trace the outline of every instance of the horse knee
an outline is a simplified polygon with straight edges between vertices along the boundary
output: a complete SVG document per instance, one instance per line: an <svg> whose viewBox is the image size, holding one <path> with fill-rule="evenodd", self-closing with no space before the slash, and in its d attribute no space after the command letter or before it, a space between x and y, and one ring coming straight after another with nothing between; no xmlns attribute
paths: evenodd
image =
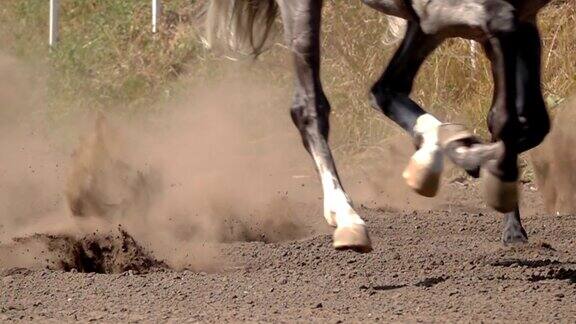
<svg viewBox="0 0 576 324"><path fill-rule="evenodd" d="M524 124L524 127L522 127L522 134L521 138L524 138L524 143L521 143L520 148L520 153L531 149L541 144L550 131L551 129L551 124L550 119L548 115L544 109L544 113L534 118L531 118L531 121L521 120L521 125Z"/></svg>
<svg viewBox="0 0 576 324"><path fill-rule="evenodd" d="M317 101L313 98L305 98L299 95L295 95L293 103L290 112L292 121L302 134L319 131L322 135L326 137L329 131L329 117L330 107L328 102L324 95L321 95L321 99Z"/></svg>
<svg viewBox="0 0 576 324"><path fill-rule="evenodd" d="M373 107L383 112L386 116L390 117L393 113L391 110L393 101L399 97L397 96L404 94L406 95L410 93L411 89L411 84L404 84L403 80L394 80L397 82L393 82L389 80L384 81L386 82L380 81L375 83L372 87L370 93L371 99L371 103Z"/></svg>
<svg viewBox="0 0 576 324"><path fill-rule="evenodd" d="M392 102L394 98L394 91L390 88L386 86L376 83L371 89L370 94L370 98L372 107L382 111L386 116L390 116L390 107Z"/></svg>
<svg viewBox="0 0 576 324"><path fill-rule="evenodd" d="M516 119L512 120L503 117L503 115L496 113L491 109L488 119L489 129L492 134L494 139L500 139L514 145L517 152L519 153L527 151L539 145L545 138L551 129L551 124L549 116L542 103L542 107L530 107L531 114L519 114ZM538 110L538 114L533 112Z"/></svg>
<svg viewBox="0 0 576 324"><path fill-rule="evenodd" d="M295 102L291 108L290 110L291 118L294 124L303 135L304 133L307 125L311 123L310 119L311 119L305 112L305 105L300 104Z"/></svg>

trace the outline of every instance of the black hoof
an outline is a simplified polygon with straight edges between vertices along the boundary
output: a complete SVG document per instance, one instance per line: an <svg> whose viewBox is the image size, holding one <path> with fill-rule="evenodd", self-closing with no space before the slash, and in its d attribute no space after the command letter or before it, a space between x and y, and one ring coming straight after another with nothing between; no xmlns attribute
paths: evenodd
<svg viewBox="0 0 576 324"><path fill-rule="evenodd" d="M527 234L525 230L521 225L517 224L507 224L504 229L502 236L502 242L504 245L519 244L523 244L528 242L528 238Z"/></svg>

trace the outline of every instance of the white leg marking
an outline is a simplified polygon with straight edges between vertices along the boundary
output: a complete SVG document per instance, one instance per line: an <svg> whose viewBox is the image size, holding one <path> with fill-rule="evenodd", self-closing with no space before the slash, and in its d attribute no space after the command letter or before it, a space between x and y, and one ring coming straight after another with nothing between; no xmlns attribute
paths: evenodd
<svg viewBox="0 0 576 324"><path fill-rule="evenodd" d="M443 169L443 155L438 142L438 130L442 123L432 115L428 114L424 114L418 118L414 127L414 132L422 137L421 146L413 155L408 166L403 173L403 178L407 181L408 185L421 194L427 196L434 196L437 192L440 175Z"/></svg>
<svg viewBox="0 0 576 324"><path fill-rule="evenodd" d="M432 115L428 114L424 114L418 118L414 127L414 131L422 136L423 140L421 147L414 155L415 159L423 164L428 165L429 168L440 173L443 168L443 160L438 140L438 130L442 123Z"/></svg>
<svg viewBox="0 0 576 324"><path fill-rule="evenodd" d="M433 116L429 114L424 114L417 118L414 128L415 133L419 134L423 137L423 142L421 148L427 148L429 151L438 148L438 128L443 124Z"/></svg>
<svg viewBox="0 0 576 324"><path fill-rule="evenodd" d="M347 227L353 225L365 225L365 223L352 207L346 194L340 186L337 179L321 161L318 157L319 155L313 151L313 156L317 166L320 176L323 189L324 205L324 216L330 226Z"/></svg>

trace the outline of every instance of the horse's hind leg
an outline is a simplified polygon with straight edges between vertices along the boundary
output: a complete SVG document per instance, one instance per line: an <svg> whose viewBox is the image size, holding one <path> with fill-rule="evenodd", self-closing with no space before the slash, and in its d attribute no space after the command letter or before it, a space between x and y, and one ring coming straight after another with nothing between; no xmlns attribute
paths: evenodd
<svg viewBox="0 0 576 324"><path fill-rule="evenodd" d="M433 196L437 193L443 162L442 150L439 136L442 123L432 115L427 113L417 104L409 98L414 79L420 67L426 58L444 39L439 36L425 34L416 22L408 22L406 34L402 42L385 71L372 88L372 103L374 107L382 112L414 137L418 149L412 157L403 175L408 185L418 193L425 196ZM462 130L458 130L450 134L451 140L458 140L471 142L475 141L470 134Z"/></svg>
<svg viewBox="0 0 576 324"><path fill-rule="evenodd" d="M293 53L296 71L296 84L294 100L291 112L292 119L299 130L305 147L314 159L322 184L324 196L324 215L329 224L336 227L334 234L334 247L338 249L351 249L361 252L370 252L371 244L365 224L353 208L351 202L342 187L327 140L329 131L329 118L330 106L321 86L320 73L320 31L322 0L308 0L306 1L280 1L280 5L288 44Z"/></svg>

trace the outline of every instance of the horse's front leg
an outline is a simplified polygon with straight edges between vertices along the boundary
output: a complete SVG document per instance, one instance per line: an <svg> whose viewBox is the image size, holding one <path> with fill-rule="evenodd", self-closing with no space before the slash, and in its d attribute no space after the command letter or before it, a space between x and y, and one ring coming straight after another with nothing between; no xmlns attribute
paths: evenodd
<svg viewBox="0 0 576 324"><path fill-rule="evenodd" d="M330 105L323 91L320 78L320 33L322 0L308 0L306 1L281 1L280 5L288 44L293 54L296 73L295 95L291 113L292 119L299 130L305 147L312 157L316 165L322 185L324 197L324 216L329 224L335 227L333 246L338 249L350 249L362 252L368 252L372 249L365 223L353 208L350 200L342 187L328 142Z"/></svg>
<svg viewBox="0 0 576 324"><path fill-rule="evenodd" d="M501 139L505 144L506 154L510 155L520 153L530 149L540 144L550 129L550 122L542 95L540 80L541 41L534 17L530 17L527 21L519 21L512 31L495 36L484 44L487 52L493 64L493 70L495 82L495 96L488 120L489 125L494 141ZM513 211L508 213L504 216L504 224L502 239L505 244L527 241L527 235L521 223L517 204ZM511 166L513 169L516 165L506 165L506 160L504 156L498 163L493 163L488 171L511 181L515 178L505 174ZM517 177L517 171L512 170L511 175ZM499 201L507 196L503 196L495 200Z"/></svg>
<svg viewBox="0 0 576 324"><path fill-rule="evenodd" d="M507 213L504 216L503 228L501 240L505 244L518 243L522 243L527 242L528 238L527 234L525 230L522 225L520 215L518 206L515 211Z"/></svg>
<svg viewBox="0 0 576 324"><path fill-rule="evenodd" d="M406 34L401 44L379 80L374 85L371 90L373 107L380 111L414 137L417 149L404 172L403 176L409 186L419 194L430 197L435 195L438 191L440 178L443 166L443 157L439 139L439 131L442 125L441 121L425 111L409 97L411 92L414 80L420 67L430 53L442 42L443 38L439 36L424 34L417 22L408 22Z"/></svg>

